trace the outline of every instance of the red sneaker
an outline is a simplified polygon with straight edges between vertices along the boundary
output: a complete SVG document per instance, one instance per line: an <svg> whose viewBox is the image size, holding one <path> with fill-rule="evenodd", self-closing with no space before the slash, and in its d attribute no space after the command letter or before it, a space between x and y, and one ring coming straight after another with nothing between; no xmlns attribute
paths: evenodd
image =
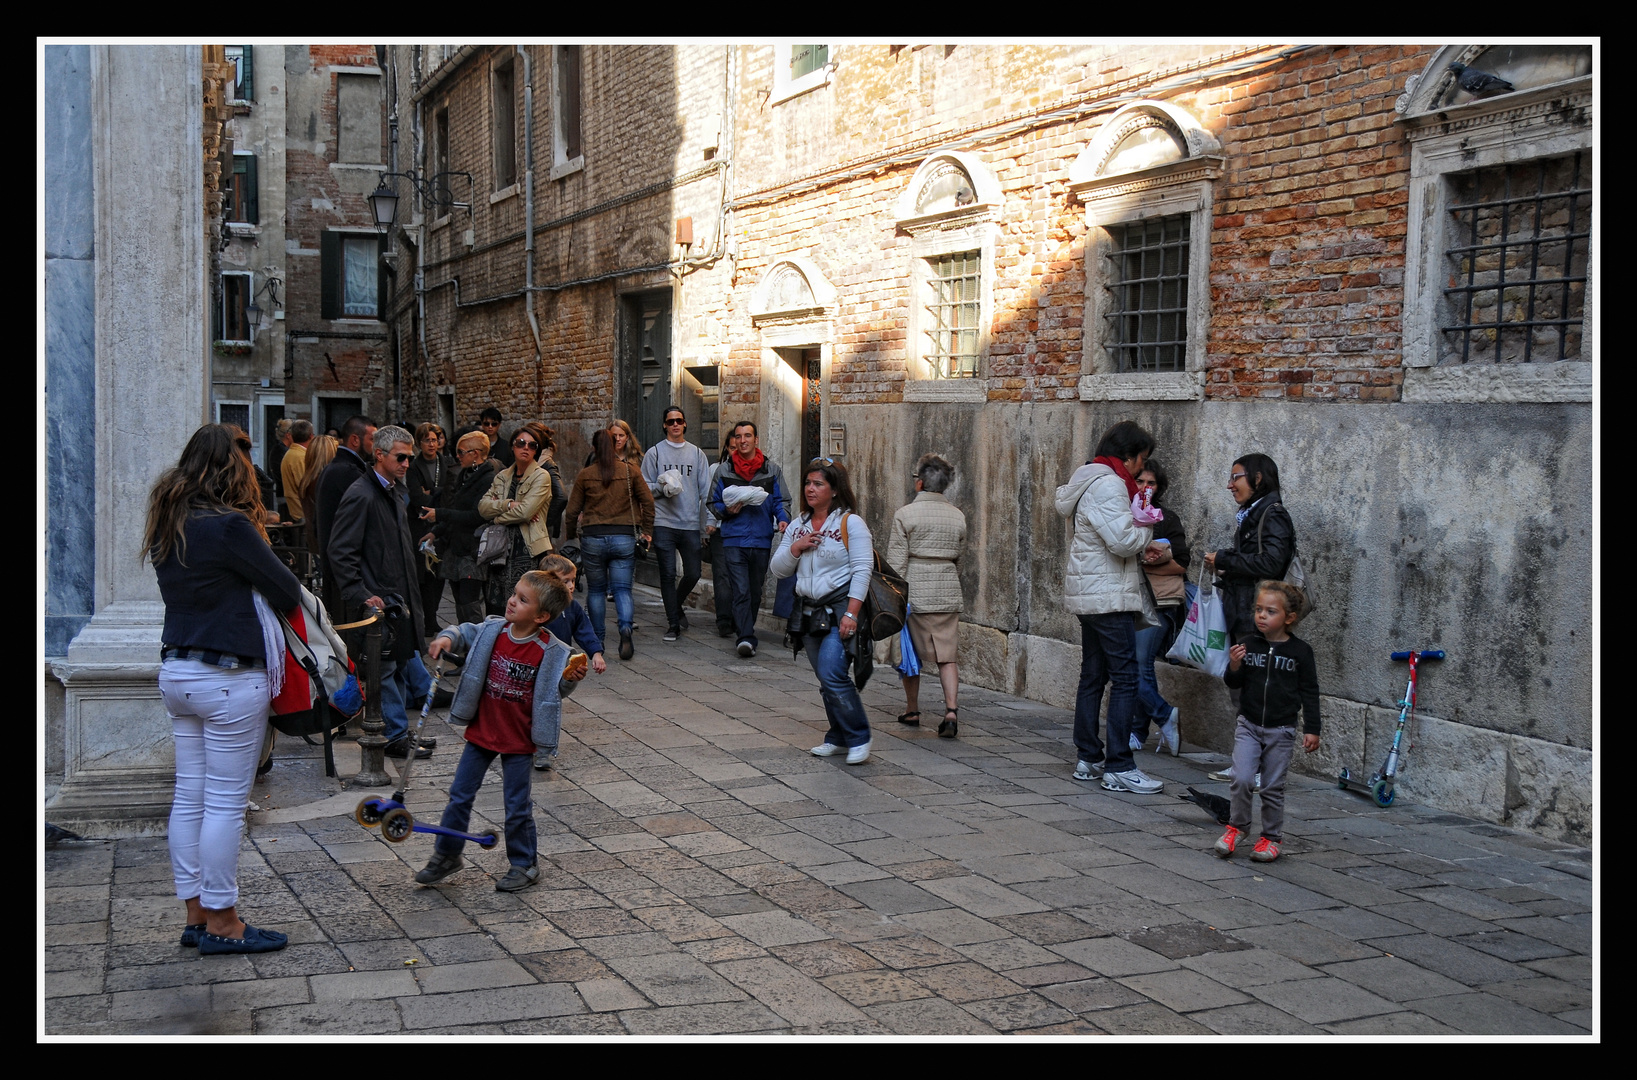
<svg viewBox="0 0 1637 1080"><path fill-rule="evenodd" d="M1229 825L1221 837L1215 844L1215 851L1221 858L1228 858L1233 855L1239 838L1245 834L1241 830Z"/></svg>
<svg viewBox="0 0 1637 1080"><path fill-rule="evenodd" d="M1271 862L1277 859L1280 854L1279 845L1265 837L1259 838L1251 854L1251 860L1258 862Z"/></svg>

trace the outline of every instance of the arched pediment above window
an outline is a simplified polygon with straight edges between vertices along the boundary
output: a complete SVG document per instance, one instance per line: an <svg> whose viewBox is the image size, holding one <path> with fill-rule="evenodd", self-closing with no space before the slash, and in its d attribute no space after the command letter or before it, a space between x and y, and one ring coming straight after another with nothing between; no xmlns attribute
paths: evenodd
<svg viewBox="0 0 1637 1080"><path fill-rule="evenodd" d="M1495 104L1475 111L1492 111L1496 106L1519 107L1536 98L1559 96L1556 92L1573 93L1583 86L1588 94L1592 60L1591 46L1570 44L1516 45L1453 44L1438 49L1421 73L1408 77L1404 93L1396 101L1395 110L1406 120L1436 113L1446 113L1480 102ZM1494 77L1486 87L1474 72ZM1464 75L1475 91L1462 86Z"/></svg>
<svg viewBox="0 0 1637 1080"><path fill-rule="evenodd" d="M1141 99L1117 109L1069 169L1070 190L1078 195L1113 187L1124 190L1147 181L1170 184L1191 177L1205 167L1213 176L1221 165L1221 143L1187 111L1166 102Z"/></svg>
<svg viewBox="0 0 1637 1080"><path fill-rule="evenodd" d="M812 259L801 256L789 256L777 260L764 275L752 293L751 316L753 321L816 317L835 307L836 291Z"/></svg>
<svg viewBox="0 0 1637 1080"><path fill-rule="evenodd" d="M911 233L927 228L957 227L992 218L1001 205L1003 198L998 182L987 166L974 154L957 151L943 151L931 155L923 161L897 202L895 216L897 227Z"/></svg>

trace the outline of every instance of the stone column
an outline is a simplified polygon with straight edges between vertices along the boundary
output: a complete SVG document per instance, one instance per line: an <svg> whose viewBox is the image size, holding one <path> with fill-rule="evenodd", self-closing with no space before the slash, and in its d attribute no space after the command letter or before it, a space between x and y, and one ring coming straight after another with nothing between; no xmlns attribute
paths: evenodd
<svg viewBox="0 0 1637 1080"><path fill-rule="evenodd" d="M209 316L202 171L203 85L199 45L93 45L91 51L91 159L88 180L95 189L95 419L79 433L94 444L91 473L80 478L81 504L72 511L95 515L94 614L51 670L65 686L64 784L47 811L51 820L93 836L164 833L172 794L174 760L169 721L156 689L163 610L154 573L140 558L147 494L158 474L175 463L188 437L206 419ZM71 507L53 506L50 518L58 521Z"/></svg>

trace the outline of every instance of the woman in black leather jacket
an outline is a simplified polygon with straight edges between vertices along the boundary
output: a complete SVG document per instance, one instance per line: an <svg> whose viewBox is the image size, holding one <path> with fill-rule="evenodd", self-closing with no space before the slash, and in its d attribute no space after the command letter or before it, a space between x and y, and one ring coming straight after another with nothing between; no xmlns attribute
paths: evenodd
<svg viewBox="0 0 1637 1080"><path fill-rule="evenodd" d="M478 511L478 501L488 492L494 473L493 459L488 458L488 439L480 430L462 435L457 444L457 463L459 471L447 479L439 493L436 507L425 507L420 514L420 521L434 527L426 534L435 538L441 561L437 565L439 577L451 583L455 601L457 623L482 622L484 617L484 592L489 568L477 564L475 558L478 546L477 530L487 524Z"/></svg>
<svg viewBox="0 0 1637 1080"><path fill-rule="evenodd" d="M1269 456L1253 452L1234 460L1228 490L1239 504L1238 523L1233 546L1205 555L1206 571L1216 574L1230 637L1235 643L1255 631L1253 614L1256 584L1263 579L1282 579L1296 551L1296 535L1291 517L1282 504L1277 466Z"/></svg>

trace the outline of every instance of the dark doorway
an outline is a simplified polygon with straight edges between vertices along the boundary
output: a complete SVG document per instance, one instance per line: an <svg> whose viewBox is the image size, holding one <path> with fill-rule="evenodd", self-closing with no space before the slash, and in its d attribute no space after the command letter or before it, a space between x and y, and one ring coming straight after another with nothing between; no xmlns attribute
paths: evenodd
<svg viewBox="0 0 1637 1080"><path fill-rule="evenodd" d="M672 399L672 363L670 333L671 299L669 291L623 296L621 303L620 364L616 416L630 423L642 445L647 448L664 437L662 424L663 412Z"/></svg>
<svg viewBox="0 0 1637 1080"><path fill-rule="evenodd" d="M333 429L337 430L351 416L359 414L362 410L362 402L360 398L324 397L318 399L319 417L316 426L319 433L327 433Z"/></svg>
<svg viewBox="0 0 1637 1080"><path fill-rule="evenodd" d="M795 409L796 415L792 416L791 449L800 448L798 467L804 467L806 463L821 455L823 443L821 433L822 411L822 351L818 346L777 349L778 354L800 379L800 394Z"/></svg>

